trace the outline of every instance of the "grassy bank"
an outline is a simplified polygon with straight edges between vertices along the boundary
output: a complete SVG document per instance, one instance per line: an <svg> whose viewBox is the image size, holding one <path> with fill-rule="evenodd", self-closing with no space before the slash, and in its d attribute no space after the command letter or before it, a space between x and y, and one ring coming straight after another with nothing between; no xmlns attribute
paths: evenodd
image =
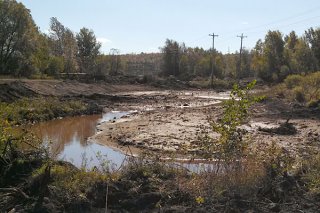
<svg viewBox="0 0 320 213"><path fill-rule="evenodd" d="M48 97L41 97L39 98L26 98L20 99L12 103L8 103L0 102L0 114L2 120L6 120L14 125L27 123L34 122L45 121L60 117L80 115L83 114L90 114L99 113L103 110L96 105L87 103L79 100L59 100L58 98Z"/></svg>

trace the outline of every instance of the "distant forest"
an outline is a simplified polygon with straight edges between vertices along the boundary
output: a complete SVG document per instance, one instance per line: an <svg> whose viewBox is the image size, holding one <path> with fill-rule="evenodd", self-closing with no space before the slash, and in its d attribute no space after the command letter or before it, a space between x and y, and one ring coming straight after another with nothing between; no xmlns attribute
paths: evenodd
<svg viewBox="0 0 320 213"><path fill-rule="evenodd" d="M165 41L160 53L146 53L121 55L118 50L113 50L108 54L102 54L100 50L101 46L92 30L84 27L75 33L65 26L54 17L50 19L49 34L41 33L33 20L30 12L24 5L13 0L0 0L0 74L18 77L52 77L56 78L73 73L85 73L95 75L107 75L111 76L122 75L148 76L148 75L165 77L172 76L178 79L186 81L199 78L208 78L213 70L214 77L220 79L239 79L249 77L260 78L268 82L280 82L290 74L303 74L319 70L320 62L320 29L308 28L303 35L299 36L293 31L287 35L283 35L280 31L269 31L263 40L258 40L254 48L250 50L243 49L240 63L239 53L225 54L212 49L206 50L202 48L191 48L182 43L168 39Z"/></svg>

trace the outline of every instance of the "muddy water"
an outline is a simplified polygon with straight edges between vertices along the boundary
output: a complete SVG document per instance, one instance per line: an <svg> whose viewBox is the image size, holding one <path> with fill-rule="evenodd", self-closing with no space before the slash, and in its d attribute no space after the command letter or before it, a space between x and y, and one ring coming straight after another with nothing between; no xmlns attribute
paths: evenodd
<svg viewBox="0 0 320 213"><path fill-rule="evenodd" d="M43 140L43 143L49 146L51 153L59 159L63 159L72 163L78 167L85 166L90 169L95 166L99 167L102 163L101 156L105 159L112 160L112 165L115 167L120 166L125 157L122 153L116 151L108 147L94 143L88 142L88 138L92 136L96 133L96 127L98 123L107 122L121 117L128 114L130 112L118 112L116 111L103 114L104 115L90 115L64 118L45 122L32 126L32 129L35 134Z"/></svg>
<svg viewBox="0 0 320 213"><path fill-rule="evenodd" d="M98 144L93 142L89 142L87 139L97 133L97 126L104 122L111 122L131 113L132 112L122 112L115 111L99 115L89 115L73 117L68 117L64 118L41 123L31 127L32 131L39 137L42 139L43 143L48 146L52 154L58 159L69 161L79 168L84 167L90 169L94 167L101 167L102 164L108 161L110 168L116 169L123 163L126 157L124 154L109 147ZM209 170L214 170L214 164L193 163L189 162L187 163L175 162L173 166L178 165L196 173Z"/></svg>

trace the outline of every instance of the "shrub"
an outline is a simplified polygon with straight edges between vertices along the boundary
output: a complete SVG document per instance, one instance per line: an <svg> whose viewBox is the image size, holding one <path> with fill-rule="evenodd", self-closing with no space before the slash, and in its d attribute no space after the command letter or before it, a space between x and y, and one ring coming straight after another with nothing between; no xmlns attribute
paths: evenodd
<svg viewBox="0 0 320 213"><path fill-rule="evenodd" d="M216 158L218 158L226 162L235 162L241 159L247 146L246 142L242 138L242 133L238 127L248 118L249 114L249 109L251 105L262 99L262 97L254 97L250 95L250 92L256 84L256 80L247 85L244 89L239 88L239 86L235 84L230 94L230 99L224 102L223 105L224 110L222 118L218 122L210 121L212 125L213 130L220 133L220 137L218 141L216 141L206 134L202 139L203 141L203 149L205 152L207 157L212 158L214 154Z"/></svg>
<svg viewBox="0 0 320 213"><path fill-rule="evenodd" d="M296 75L296 74L294 75L289 75L284 81L285 84L288 89L292 89L297 86L300 86L301 85L303 81L303 77L300 75Z"/></svg>
<svg viewBox="0 0 320 213"><path fill-rule="evenodd" d="M307 186L311 193L318 194L319 196L320 192L320 156L319 154L309 159L304 161L303 164L302 168L306 171L304 171L303 179L307 182Z"/></svg>
<svg viewBox="0 0 320 213"><path fill-rule="evenodd" d="M305 102L306 98L305 100L305 96L304 91L302 87L297 87L293 89L294 93L294 96L295 100L301 103Z"/></svg>

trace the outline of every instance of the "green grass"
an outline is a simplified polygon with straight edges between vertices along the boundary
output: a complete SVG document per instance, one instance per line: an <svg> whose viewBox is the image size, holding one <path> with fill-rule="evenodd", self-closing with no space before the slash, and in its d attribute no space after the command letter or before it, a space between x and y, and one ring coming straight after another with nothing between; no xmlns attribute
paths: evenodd
<svg viewBox="0 0 320 213"><path fill-rule="evenodd" d="M44 121L59 117L63 117L69 115L77 115L83 113L87 109L88 105L80 101L73 101L75 100L67 101L61 101L56 98L35 98L31 99L25 98L12 103L0 103L0 118L11 123L15 125L20 124L31 122L35 122Z"/></svg>

